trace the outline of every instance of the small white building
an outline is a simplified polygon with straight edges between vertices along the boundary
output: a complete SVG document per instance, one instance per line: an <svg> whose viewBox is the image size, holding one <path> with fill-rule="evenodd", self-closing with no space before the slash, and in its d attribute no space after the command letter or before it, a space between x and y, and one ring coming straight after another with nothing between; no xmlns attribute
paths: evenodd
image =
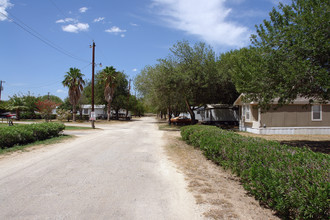
<svg viewBox="0 0 330 220"><path fill-rule="evenodd" d="M104 105L94 105L94 110L96 118L101 118L106 117L104 116L108 113L106 113L106 106ZM92 111L92 105L81 105L82 116L83 115L89 115L89 117Z"/></svg>
<svg viewBox="0 0 330 220"><path fill-rule="evenodd" d="M107 118L107 106L105 105L94 105L94 110L96 118ZM90 105L81 105L82 115L90 115L92 111L92 106ZM118 113L119 113L119 118L122 118L126 116L126 109L120 109ZM111 117L115 116L116 114L115 110L111 109ZM130 118L131 118L131 113L129 110L127 117Z"/></svg>

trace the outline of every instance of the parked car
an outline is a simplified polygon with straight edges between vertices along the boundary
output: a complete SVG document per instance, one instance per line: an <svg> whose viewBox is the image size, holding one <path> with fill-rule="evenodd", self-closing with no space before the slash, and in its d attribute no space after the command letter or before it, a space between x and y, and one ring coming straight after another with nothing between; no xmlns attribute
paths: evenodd
<svg viewBox="0 0 330 220"><path fill-rule="evenodd" d="M16 119L16 114L6 113L2 113L1 115L0 113L0 118L5 118Z"/></svg>
<svg viewBox="0 0 330 220"><path fill-rule="evenodd" d="M183 124L188 125L186 124L191 124L191 119L185 116L177 116L179 117L175 117L170 120L171 122L172 123L178 125Z"/></svg>
<svg viewBox="0 0 330 220"><path fill-rule="evenodd" d="M16 114L10 114L6 115L6 117L12 119L16 119Z"/></svg>

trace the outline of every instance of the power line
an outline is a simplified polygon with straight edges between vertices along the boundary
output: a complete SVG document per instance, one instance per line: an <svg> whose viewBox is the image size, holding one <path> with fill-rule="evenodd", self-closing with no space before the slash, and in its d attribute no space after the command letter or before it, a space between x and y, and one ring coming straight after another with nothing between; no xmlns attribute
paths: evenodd
<svg viewBox="0 0 330 220"><path fill-rule="evenodd" d="M71 54L65 50L49 40L44 37L36 31L27 25L16 17L11 14L10 15L11 17L1 12L0 13L1 14L7 18L12 22L21 28L25 31L41 41L50 47L65 55L82 62L88 62L89 64L89 61L83 59ZM16 20L12 19L15 18ZM14 18L11 18L12 17Z"/></svg>
<svg viewBox="0 0 330 220"><path fill-rule="evenodd" d="M50 0L49 0L60 13L65 17L66 16L60 8L56 5L54 1Z"/></svg>

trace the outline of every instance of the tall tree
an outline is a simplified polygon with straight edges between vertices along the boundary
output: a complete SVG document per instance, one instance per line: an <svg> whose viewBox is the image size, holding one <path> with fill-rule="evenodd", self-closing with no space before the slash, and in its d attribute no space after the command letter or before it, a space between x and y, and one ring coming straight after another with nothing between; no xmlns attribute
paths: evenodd
<svg viewBox="0 0 330 220"><path fill-rule="evenodd" d="M117 72L117 74L115 80L116 85L115 90L115 92L113 98L112 106L116 113L116 117L118 120L119 116L118 114L120 109L126 109L130 106L128 106L128 101L127 99L129 92L128 84L127 75L122 72Z"/></svg>
<svg viewBox="0 0 330 220"><path fill-rule="evenodd" d="M111 111L111 103L113 99L117 84L117 77L118 73L114 67L112 66L108 67L106 67L96 76L99 78L99 82L103 83L105 85L104 90L104 99L106 100L107 104L107 120L110 121Z"/></svg>
<svg viewBox="0 0 330 220"><path fill-rule="evenodd" d="M264 106L269 105L275 98L279 98L279 103L284 104L290 102L299 96L309 98L311 102L316 101L327 101L330 97L330 85L329 62L330 49L329 38L330 5L328 0L292 0L291 5L285 5L280 3L278 9L274 8L270 13L270 20L265 20L263 24L256 26L257 30L257 35L252 35L252 48L241 50L237 57L235 64L236 68L232 68L238 90L245 93L247 98L257 101ZM240 78L248 78L251 82L243 82ZM256 88L252 92L251 88Z"/></svg>
<svg viewBox="0 0 330 220"><path fill-rule="evenodd" d="M182 96L186 105L187 110L190 114L193 123L195 119L194 109L197 107L212 103L226 103L227 98L223 96L221 92L224 84L223 83L225 80L221 74L217 67L217 59L213 49L209 46L202 42L196 43L193 47L189 45L189 42L185 41L181 41L176 44L170 49L172 53L172 59L177 62L176 70L178 78L177 90ZM235 88L226 86L226 88L232 88L234 92L236 92Z"/></svg>
<svg viewBox="0 0 330 220"><path fill-rule="evenodd" d="M208 104L215 103L231 104L237 98L238 94L228 72L228 65L217 58L212 48L201 42L197 43L191 47L188 41L180 41L169 50L173 53L165 59L160 59L158 64L151 66L146 66L135 79L135 88L159 111L169 113L169 117L184 111L189 111L193 124L195 120L194 110L198 107Z"/></svg>
<svg viewBox="0 0 330 220"><path fill-rule="evenodd" d="M64 86L69 88L69 92L68 92L71 105L72 103L73 111L73 121L76 121L76 105L77 105L81 95L85 82L82 77L84 76L79 69L75 68L70 68L69 72L65 75L65 79L61 82Z"/></svg>

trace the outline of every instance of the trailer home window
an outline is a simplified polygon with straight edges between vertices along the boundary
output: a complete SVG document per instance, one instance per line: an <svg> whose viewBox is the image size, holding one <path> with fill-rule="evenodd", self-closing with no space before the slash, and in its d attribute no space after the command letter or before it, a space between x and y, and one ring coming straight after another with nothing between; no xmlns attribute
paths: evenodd
<svg viewBox="0 0 330 220"><path fill-rule="evenodd" d="M318 121L322 120L322 106L320 105L313 105L312 108L312 120L314 121Z"/></svg>

